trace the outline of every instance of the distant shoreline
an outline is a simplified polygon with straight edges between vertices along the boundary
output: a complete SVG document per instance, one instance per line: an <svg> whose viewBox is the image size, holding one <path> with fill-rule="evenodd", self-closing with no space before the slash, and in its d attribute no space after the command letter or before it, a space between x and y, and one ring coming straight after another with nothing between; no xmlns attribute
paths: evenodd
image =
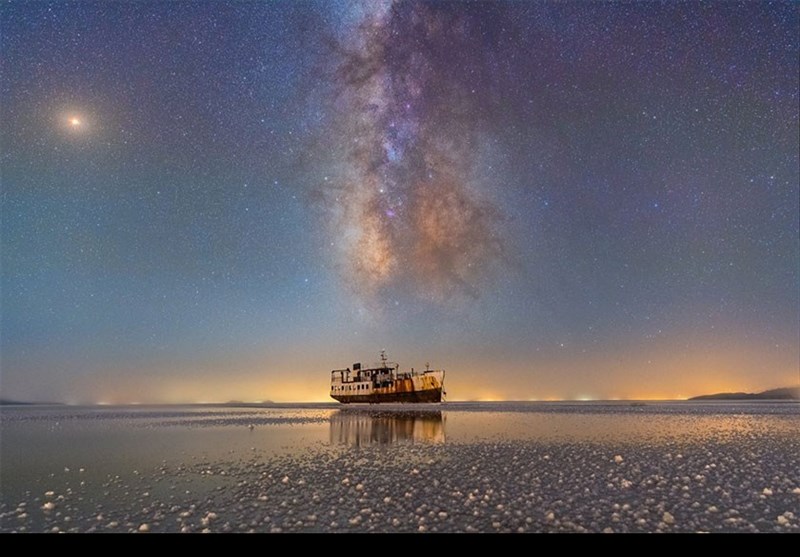
<svg viewBox="0 0 800 557"><path fill-rule="evenodd" d="M65 403L55 402L38 402L24 401L4 400L0 399L0 406L63 406Z"/></svg>
<svg viewBox="0 0 800 557"><path fill-rule="evenodd" d="M284 408L311 407L347 409L364 409L377 410L395 408L404 408L410 411L451 406L453 409L465 405L526 404L557 405L604 405L642 407L662 403L705 402L766 402L787 403L800 401L800 394L797 389L787 389L788 393L774 393L785 389L776 389L759 393L746 393L742 392L701 395L686 399L607 399L585 400L568 399L558 400L494 400L490 401L472 400L451 400L446 402L429 404L342 404L334 401L326 402L315 401L277 402L270 401L258 402L206 402L166 403L162 402L138 403L101 404L88 402L75 404L58 402L39 402L0 400L0 408L47 406L60 407L109 408L157 408L161 407L236 408Z"/></svg>

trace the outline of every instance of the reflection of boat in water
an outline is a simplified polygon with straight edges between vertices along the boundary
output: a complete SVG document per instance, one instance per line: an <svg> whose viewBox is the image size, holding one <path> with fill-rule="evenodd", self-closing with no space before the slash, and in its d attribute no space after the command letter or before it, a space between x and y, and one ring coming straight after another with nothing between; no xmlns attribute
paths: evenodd
<svg viewBox="0 0 800 557"><path fill-rule="evenodd" d="M432 402L437 403L442 401L444 376L445 371L427 369L423 371L400 371L398 363L388 362L384 351L381 351L381 362L370 368L363 368L361 363L355 363L351 368L332 370L331 375L330 396L341 403L421 403Z"/></svg>
<svg viewBox="0 0 800 557"><path fill-rule="evenodd" d="M444 417L440 411L399 411L395 412L377 411L341 410L332 415L330 419L330 443L335 444L343 444L353 446L364 446L374 444L389 444L401 442L445 443Z"/></svg>

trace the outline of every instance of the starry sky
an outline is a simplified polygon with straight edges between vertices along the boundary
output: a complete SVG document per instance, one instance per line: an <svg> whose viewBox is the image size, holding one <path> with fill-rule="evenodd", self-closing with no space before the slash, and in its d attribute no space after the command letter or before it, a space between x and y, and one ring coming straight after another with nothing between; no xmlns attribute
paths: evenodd
<svg viewBox="0 0 800 557"><path fill-rule="evenodd" d="M71 402L326 401L330 369L376 360L381 348L403 366L446 368L449 400L584 398L675 398L723 390L753 390L797 384L800 374L800 206L799 119L800 7L794 2L617 3L571 2L73 2L4 2L0 8L1 260L0 389L1 398Z"/></svg>

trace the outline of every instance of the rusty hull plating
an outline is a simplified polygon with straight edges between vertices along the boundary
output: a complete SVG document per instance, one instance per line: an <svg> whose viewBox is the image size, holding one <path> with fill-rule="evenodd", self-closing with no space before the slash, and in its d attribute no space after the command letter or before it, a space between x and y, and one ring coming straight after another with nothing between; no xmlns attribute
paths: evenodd
<svg viewBox="0 0 800 557"><path fill-rule="evenodd" d="M350 368L331 371L331 384L330 397L342 403L434 403L442 401L445 370L433 370L400 372L398 364L387 361L385 352L381 351L381 363L371 368L362 368L361 363L356 363Z"/></svg>

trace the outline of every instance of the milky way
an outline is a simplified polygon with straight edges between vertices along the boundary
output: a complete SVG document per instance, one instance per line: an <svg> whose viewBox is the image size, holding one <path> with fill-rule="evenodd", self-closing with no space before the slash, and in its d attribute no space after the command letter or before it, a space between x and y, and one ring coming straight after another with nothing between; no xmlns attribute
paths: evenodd
<svg viewBox="0 0 800 557"><path fill-rule="evenodd" d="M452 18L423 4L409 3L389 7L377 5L353 26L351 31L337 46L340 62L335 73L338 147L344 159L340 182L326 186L334 235L340 236L340 270L356 293L369 303L379 301L390 289L440 303L476 298L503 259L503 243L497 227L503 216L491 199L491 192L474 171L486 135L473 117L476 107L466 86L451 78L447 66L454 58L441 55L443 50L466 40L469 26L452 22Z"/></svg>

